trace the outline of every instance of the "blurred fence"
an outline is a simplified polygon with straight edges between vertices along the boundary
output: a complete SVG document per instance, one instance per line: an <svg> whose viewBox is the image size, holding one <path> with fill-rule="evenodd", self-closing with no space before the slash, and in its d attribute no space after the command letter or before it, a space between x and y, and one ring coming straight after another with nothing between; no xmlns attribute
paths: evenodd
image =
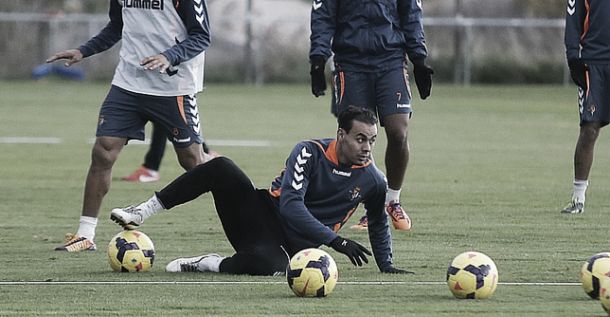
<svg viewBox="0 0 610 317"><path fill-rule="evenodd" d="M438 80L466 84L473 82L542 82L567 83L569 76L565 63L563 39L564 19L500 19L449 17L444 18L426 17L424 21L427 43L430 53L430 63L435 67ZM106 14L68 14L0 13L0 54L5 61L0 66L0 79L30 78L33 69L55 51L76 47L101 30L108 20ZM307 49L309 45L295 45L294 41L274 37L279 23L277 21L265 30L251 30L256 43L227 41L215 36L206 61L206 76L208 80L220 79L224 81L242 81L246 75L251 76L250 67L254 67L260 81L308 81ZM91 79L106 79L112 76L118 57L118 46L80 65ZM308 21L291 21L290 23L303 23L302 29L309 29ZM245 65L247 60L256 60L258 65ZM308 35L300 34L298 41L306 41ZM221 58L225 60L230 56L232 61L220 63ZM244 54L254 54L245 58ZM289 79L285 74L292 74Z"/></svg>
<svg viewBox="0 0 610 317"><path fill-rule="evenodd" d="M440 34L434 34L434 28L440 28L451 33L448 37L452 39L453 44L449 59L453 61L453 82L458 83L470 84L473 79L473 60L477 57L488 63L487 67L494 68L493 64L505 62L509 68L510 64L523 66L530 65L540 65L541 63L562 65L562 75L561 80L564 84L568 83L569 71L564 60L564 49L563 34L565 26L565 19L530 19L508 18L466 18L462 17L442 18L427 17L425 21L425 28L428 37L433 43L437 41ZM499 72L501 67L497 67Z"/></svg>

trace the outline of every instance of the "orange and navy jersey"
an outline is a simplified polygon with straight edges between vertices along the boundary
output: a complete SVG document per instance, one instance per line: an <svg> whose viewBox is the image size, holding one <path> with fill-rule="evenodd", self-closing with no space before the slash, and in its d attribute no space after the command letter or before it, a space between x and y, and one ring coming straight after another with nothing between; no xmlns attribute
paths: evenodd
<svg viewBox="0 0 610 317"><path fill-rule="evenodd" d="M277 211L289 243L289 254L305 248L317 247L323 244L327 245L338 236L337 232L356 210L359 204L363 203L369 218L369 234L371 244L378 266L383 267L391 260L391 238L387 218L383 209L387 185L385 177L371 160L365 164L348 166L340 164L337 160L335 139L301 141L295 146L287 160L285 168L279 176L274 179L269 190L277 206Z"/></svg>
<svg viewBox="0 0 610 317"><path fill-rule="evenodd" d="M606 0L567 0L565 37L566 55L568 60L582 59L587 62L591 62L606 63L610 62L610 1Z"/></svg>

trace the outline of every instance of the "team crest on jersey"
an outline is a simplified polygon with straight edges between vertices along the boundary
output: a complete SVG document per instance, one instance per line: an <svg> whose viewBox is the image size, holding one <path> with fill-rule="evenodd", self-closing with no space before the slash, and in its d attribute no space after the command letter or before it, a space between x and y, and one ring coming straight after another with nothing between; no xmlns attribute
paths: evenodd
<svg viewBox="0 0 610 317"><path fill-rule="evenodd" d="M349 191L349 197L350 201L353 201L360 198L361 196L361 188L357 186L355 187Z"/></svg>

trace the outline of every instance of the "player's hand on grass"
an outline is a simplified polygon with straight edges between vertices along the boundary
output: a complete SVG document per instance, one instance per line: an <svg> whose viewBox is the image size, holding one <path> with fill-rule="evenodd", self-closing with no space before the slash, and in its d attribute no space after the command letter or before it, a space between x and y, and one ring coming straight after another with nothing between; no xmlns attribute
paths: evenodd
<svg viewBox="0 0 610 317"><path fill-rule="evenodd" d="M311 69L310 73L311 77L311 86L313 95L317 97L325 95L325 91L327 87L326 84L326 80L324 71L325 69L325 61L323 56L315 55L310 58L311 65Z"/></svg>
<svg viewBox="0 0 610 317"><path fill-rule="evenodd" d="M79 62L83 59L83 54L77 49L69 49L71 50L67 50L56 53L48 58L45 63L50 63L55 61L58 60L68 60L63 64L67 67Z"/></svg>
<svg viewBox="0 0 610 317"><path fill-rule="evenodd" d="M425 63L425 59L418 59L412 61L414 67L413 71L417 88L421 99L425 99L430 95L432 84L432 74L434 74L433 70L430 66Z"/></svg>
<svg viewBox="0 0 610 317"><path fill-rule="evenodd" d="M397 268L390 266L381 270L382 273L397 274L415 274L415 272Z"/></svg>
<svg viewBox="0 0 610 317"><path fill-rule="evenodd" d="M349 258L353 265L358 266L362 266L363 262L368 263L368 260L365 254L372 255L372 253L360 244L352 240L340 237L336 237L330 244L330 247L339 252L345 254Z"/></svg>
<svg viewBox="0 0 610 317"><path fill-rule="evenodd" d="M582 60L578 59L574 59L568 61L569 68L571 77L574 83L578 86L585 90L587 89L586 74L588 68L586 64Z"/></svg>
<svg viewBox="0 0 610 317"><path fill-rule="evenodd" d="M168 59L162 54L157 54L157 55L146 57L140 62L140 65L144 67L144 69L149 70L157 70L157 68L160 73L164 73L171 65Z"/></svg>

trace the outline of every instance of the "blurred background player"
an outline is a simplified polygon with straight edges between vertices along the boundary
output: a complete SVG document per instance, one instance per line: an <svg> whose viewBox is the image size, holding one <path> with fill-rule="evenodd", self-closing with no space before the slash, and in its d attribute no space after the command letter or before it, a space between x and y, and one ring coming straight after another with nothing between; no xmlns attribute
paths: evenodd
<svg viewBox="0 0 610 317"><path fill-rule="evenodd" d="M218 272L234 274L265 275L275 275L284 273L290 257L302 249L326 245L347 256L354 265L361 266L368 261L366 255L374 255L379 271L387 273L412 273L395 267L392 261L392 246L388 220L384 210L384 199L387 186L383 175L372 162L372 151L377 135L377 119L372 112L363 108L349 107L339 114L336 138L302 141L295 146L286 161L285 169L272 183L269 189L257 189L243 171L232 161L225 157L216 158L198 166L179 177L148 200L136 206L112 209L111 218L125 228L136 228L149 217L162 210L169 209L195 199L204 193L211 192L225 233L235 251L233 256L223 257L216 253L177 259L165 266L167 272ZM366 206L369 218L369 237L373 253L357 242L340 236L338 232L361 202Z"/></svg>
<svg viewBox="0 0 610 317"><path fill-rule="evenodd" d="M413 64L416 84L421 98L425 99L430 95L432 68L426 64L427 51L423 32L421 0L393 0L384 2L361 0L314 0L311 14L311 44L310 53L312 93L317 97L323 95L327 87L324 72L326 62L334 53L336 100L338 112L350 105L365 106L379 115L380 123L385 129L388 142L385 155L385 162L389 188L385 201L387 213L391 216L394 227L400 230L411 230L411 220L400 204L400 194L409 159L408 127L411 114L411 96L406 66L408 58Z"/></svg>
<svg viewBox="0 0 610 317"><path fill-rule="evenodd" d="M160 167L165 151L167 140L164 127L159 127L153 121L152 126L152 134L149 147L147 152L145 155L143 164L130 174L126 176L121 177L121 180L132 182L140 182L145 183L158 181L160 178ZM205 141L203 141L202 144L204 153L208 154L213 157L219 155L215 152L210 150Z"/></svg>
<svg viewBox="0 0 610 317"><path fill-rule="evenodd" d="M567 214L578 214L584 212L585 202L585 193L588 186L588 180L593 161L594 148L600 129L610 123L610 1L570 0L567 5L565 36L566 55L572 79L578 87L578 101L580 116L580 131L574 154L574 174L572 200L560 211Z"/></svg>
<svg viewBox="0 0 610 317"><path fill-rule="evenodd" d="M73 252L97 250L94 240L100 206L110 187L112 168L120 152L129 139L144 140L144 127L147 121L153 121L160 125L171 137L180 165L187 170L206 161L207 157L202 151L198 112L195 94L203 89L204 52L210 44L209 25L205 1L175 0L173 1L131 2L110 1L109 15L110 21L100 32L79 48L59 52L48 58L47 62L65 59L65 66L71 66L85 58L109 49L121 39L120 59L108 94L100 109L95 143L92 150L91 162L85 185L82 211L77 234L67 234L65 243L54 250Z"/></svg>

